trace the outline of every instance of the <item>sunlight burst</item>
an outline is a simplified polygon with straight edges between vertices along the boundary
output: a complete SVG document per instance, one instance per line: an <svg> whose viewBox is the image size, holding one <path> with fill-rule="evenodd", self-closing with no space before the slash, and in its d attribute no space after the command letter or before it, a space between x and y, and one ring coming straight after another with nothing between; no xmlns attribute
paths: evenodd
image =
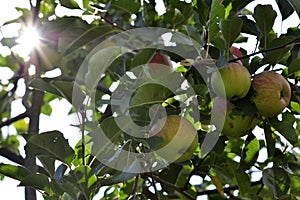
<svg viewBox="0 0 300 200"><path fill-rule="evenodd" d="M27 27L26 29L25 27L23 34L22 32L21 36L15 41L20 44L17 46L19 46L17 52L22 56L28 56L30 52L34 47L38 46L40 38L39 39L39 35L37 31L34 27Z"/></svg>

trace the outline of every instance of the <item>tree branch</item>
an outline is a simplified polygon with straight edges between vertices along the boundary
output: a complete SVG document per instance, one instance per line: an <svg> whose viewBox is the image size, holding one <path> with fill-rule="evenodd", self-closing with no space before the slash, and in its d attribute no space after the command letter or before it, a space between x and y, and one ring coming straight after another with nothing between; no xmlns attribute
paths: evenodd
<svg viewBox="0 0 300 200"><path fill-rule="evenodd" d="M168 187L176 190L186 197L188 198L186 199L194 200L195 198L189 194L183 189L185 188L181 188L158 177L154 176L151 177L151 178L164 185Z"/></svg>
<svg viewBox="0 0 300 200"><path fill-rule="evenodd" d="M17 154L13 151L7 147L4 147L0 148L0 156L1 156L20 165L24 166L25 162L25 159L21 156ZM48 172L42 167L40 166L38 166L38 172L47 176L49 176Z"/></svg>
<svg viewBox="0 0 300 200"><path fill-rule="evenodd" d="M273 47L268 49L264 49L260 51L256 52L240 57L227 61L229 62L236 62L236 61L245 59L258 54L272 51L287 47L288 46L292 44L294 44L300 42L300 36L291 41L279 46Z"/></svg>
<svg viewBox="0 0 300 200"><path fill-rule="evenodd" d="M1 128L8 125L12 124L12 123L25 118L26 117L28 117L28 114L26 110L25 112L15 117L8 119L7 120L0 123L0 128Z"/></svg>
<svg viewBox="0 0 300 200"><path fill-rule="evenodd" d="M198 192L197 191L197 195L207 195L216 194L220 192L216 189L212 189L214 190L206 190ZM225 193L230 192L230 191L239 189L240 188L237 185L233 186L225 187L224 190ZM252 182L251 181L251 186L255 186L261 184L262 184L262 180L258 180L260 181Z"/></svg>

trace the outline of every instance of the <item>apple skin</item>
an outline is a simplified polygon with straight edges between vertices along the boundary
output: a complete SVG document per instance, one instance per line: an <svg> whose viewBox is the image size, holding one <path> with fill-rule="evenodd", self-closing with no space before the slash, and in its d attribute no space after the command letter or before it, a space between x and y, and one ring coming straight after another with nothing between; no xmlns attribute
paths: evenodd
<svg viewBox="0 0 300 200"><path fill-rule="evenodd" d="M231 46L230 49L229 49L234 58L238 58L243 57L243 54L242 53L237 47ZM237 60L236 62L242 65L242 61L241 60Z"/></svg>
<svg viewBox="0 0 300 200"><path fill-rule="evenodd" d="M289 104L291 97L291 89L289 84L287 80L281 75L273 71L265 71L255 76L252 81L253 94L251 98L258 110L259 114L266 117L274 117L281 113L285 107Z"/></svg>
<svg viewBox="0 0 300 200"><path fill-rule="evenodd" d="M258 122L257 114L254 112L250 114L250 113L247 114L240 109L237 108L234 104L227 100L219 97L215 97L213 104L212 113L212 122L215 126L218 131L222 132L223 135L231 137L241 137L247 134L255 127Z"/></svg>
<svg viewBox="0 0 300 200"><path fill-rule="evenodd" d="M183 162L189 160L192 156L196 149L198 145L198 136L197 132L192 123L185 118L177 115L171 115L167 116L164 124L153 125L161 128L155 135L163 139L158 148L157 154L161 156L167 160L172 161L174 160L175 163ZM167 144L167 148L165 150L164 148Z"/></svg>
<svg viewBox="0 0 300 200"><path fill-rule="evenodd" d="M148 67L149 67L152 74L159 77L159 76L163 76L172 72L173 72L172 63L170 57L164 54L162 54L158 52L156 52L152 57L148 63Z"/></svg>
<svg viewBox="0 0 300 200"><path fill-rule="evenodd" d="M160 52L155 52L151 59L150 58L149 64L154 63L166 65L170 67L172 67L172 65L170 57L164 54L158 53Z"/></svg>
<svg viewBox="0 0 300 200"><path fill-rule="evenodd" d="M211 82L213 91L219 96L227 99L232 101L240 99L246 96L250 88L251 84L251 77L249 72L247 68L237 63L229 63L225 68L221 68L218 72L213 72L211 78Z"/></svg>

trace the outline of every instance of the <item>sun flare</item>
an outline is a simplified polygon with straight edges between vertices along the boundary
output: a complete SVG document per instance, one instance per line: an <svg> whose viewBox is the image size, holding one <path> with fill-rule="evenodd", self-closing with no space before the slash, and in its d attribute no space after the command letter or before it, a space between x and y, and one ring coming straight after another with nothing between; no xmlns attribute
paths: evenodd
<svg viewBox="0 0 300 200"><path fill-rule="evenodd" d="M40 40L39 34L37 30L33 27L26 27L21 35L16 41L19 44L17 49L18 53L22 56L28 56L31 50L39 44Z"/></svg>

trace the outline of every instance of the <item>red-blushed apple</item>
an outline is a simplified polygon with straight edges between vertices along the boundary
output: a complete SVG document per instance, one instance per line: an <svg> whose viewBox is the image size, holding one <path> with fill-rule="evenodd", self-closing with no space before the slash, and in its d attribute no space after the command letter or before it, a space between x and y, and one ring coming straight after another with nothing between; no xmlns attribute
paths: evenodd
<svg viewBox="0 0 300 200"><path fill-rule="evenodd" d="M230 51L234 58L238 58L243 57L243 56L242 52L236 47L232 46L230 47ZM242 61L241 60L237 60L236 62L242 65Z"/></svg>
<svg viewBox="0 0 300 200"><path fill-rule="evenodd" d="M289 104L291 96L291 89L289 84L287 80L281 75L273 71L265 71L255 76L252 81L253 95L251 99L257 107L258 111L262 116L269 117L274 117L281 113L285 107Z"/></svg>
<svg viewBox="0 0 300 200"><path fill-rule="evenodd" d="M150 64L153 63L162 64L167 66L172 67L172 63L170 57L164 54L162 54L158 52L156 52L152 57L149 62Z"/></svg>
<svg viewBox="0 0 300 200"><path fill-rule="evenodd" d="M213 91L219 96L227 99L228 100L232 100L232 101L240 99L246 96L250 88L251 84L251 79L250 74L247 68L237 63L230 63L224 68L222 68L217 71L213 72L211 78L211 83Z"/></svg>
<svg viewBox="0 0 300 200"><path fill-rule="evenodd" d="M177 115L171 115L167 116L164 124L158 123L155 124L153 130L155 135L156 130L159 129L155 136L161 137L162 141L157 150L157 154L163 158L169 161L179 162L183 162L189 160L192 156L196 149L198 145L198 136L197 132L192 123L185 118Z"/></svg>
<svg viewBox="0 0 300 200"><path fill-rule="evenodd" d="M237 107L231 102L227 100L220 97L216 97L214 100L212 110L212 124L215 125L216 129L221 132L225 135L231 137L241 137L247 134L255 127L258 122L257 114L254 112L246 113L244 110Z"/></svg>

